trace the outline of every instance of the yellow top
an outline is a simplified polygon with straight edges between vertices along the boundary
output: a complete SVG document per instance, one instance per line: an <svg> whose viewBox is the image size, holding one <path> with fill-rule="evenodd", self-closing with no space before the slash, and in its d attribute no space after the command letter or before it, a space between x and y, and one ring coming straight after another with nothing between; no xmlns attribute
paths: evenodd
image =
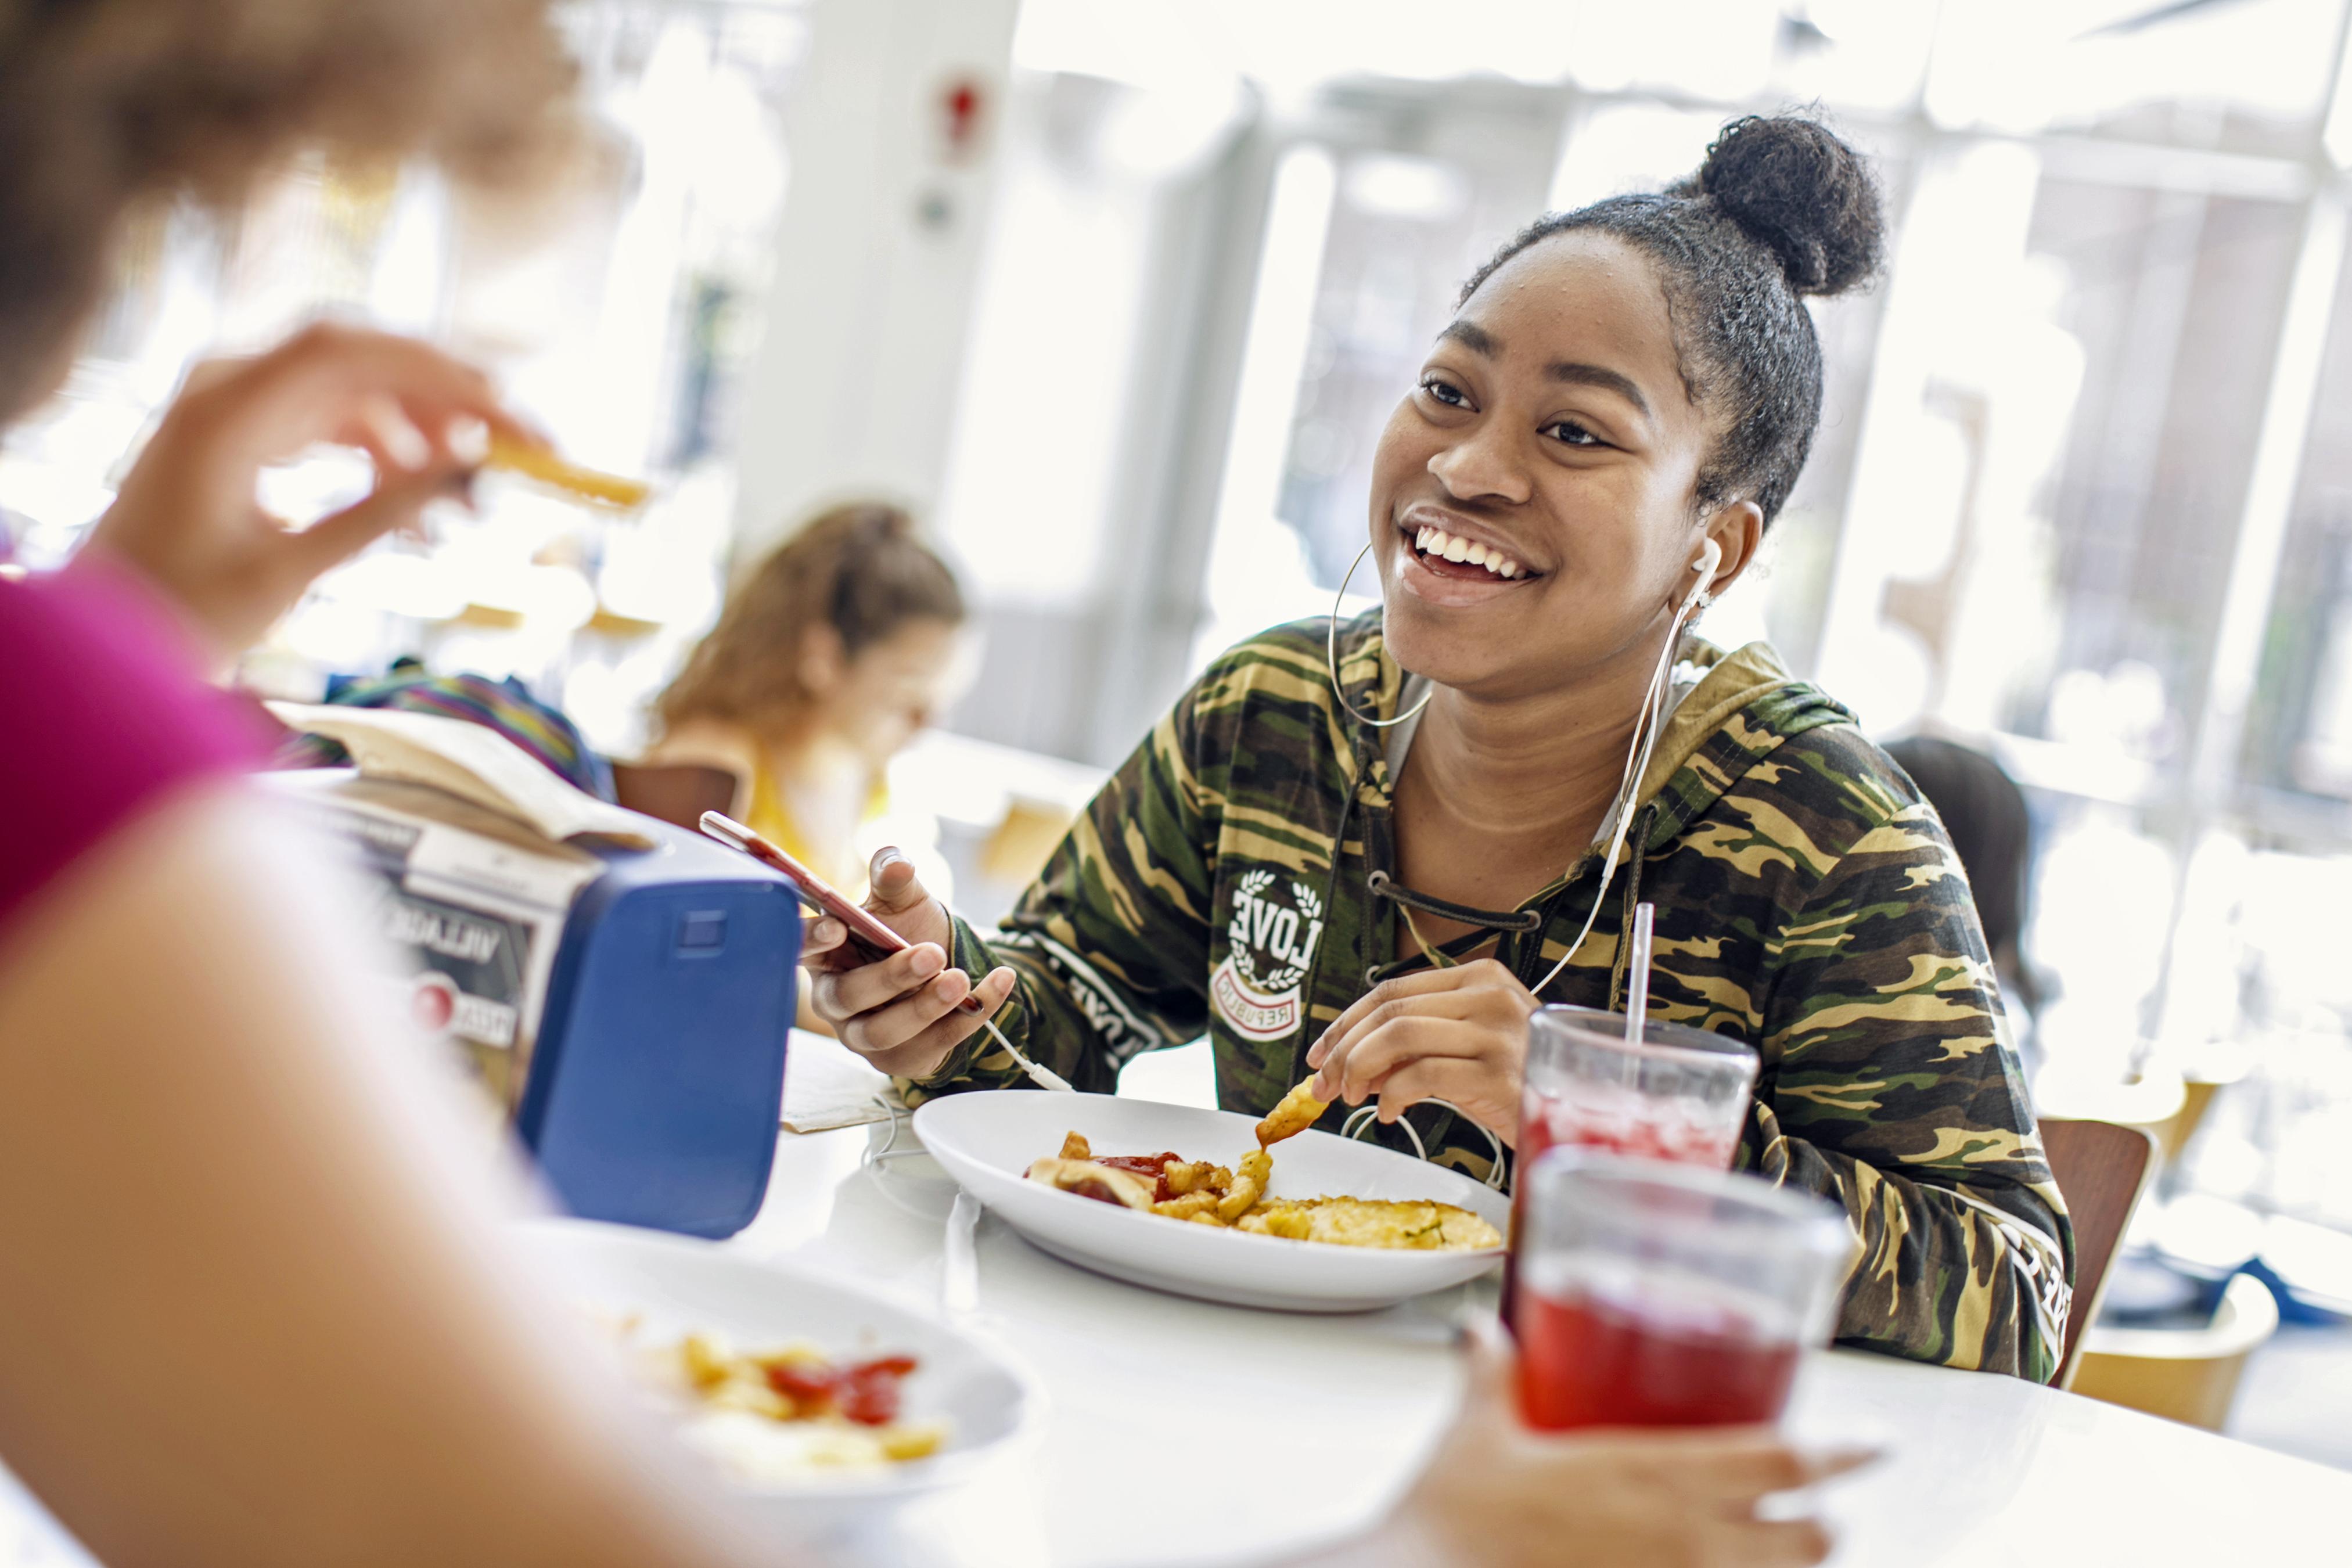
<svg viewBox="0 0 2352 1568"><path fill-rule="evenodd" d="M812 845L802 834L772 770L762 763L752 770L750 796L744 818L746 825L786 851L853 900L863 900L868 888L865 865L845 863ZM877 780L866 805L864 816L867 821L881 814L887 802L887 785Z"/></svg>
<svg viewBox="0 0 2352 1568"><path fill-rule="evenodd" d="M766 751L739 726L713 721L695 721L655 743L644 760L652 763L688 763L721 769L737 778L739 809L733 814L854 900L863 898L867 887L866 867L856 858L856 845L845 842L820 847L798 823ZM886 783L877 776L865 804L861 821L870 821L884 812L888 799Z"/></svg>

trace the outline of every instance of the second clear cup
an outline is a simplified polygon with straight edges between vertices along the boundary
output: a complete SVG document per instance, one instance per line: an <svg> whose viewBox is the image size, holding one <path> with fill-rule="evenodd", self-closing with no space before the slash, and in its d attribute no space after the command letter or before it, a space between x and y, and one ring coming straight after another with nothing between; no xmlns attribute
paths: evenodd
<svg viewBox="0 0 2352 1568"><path fill-rule="evenodd" d="M1546 1152L1556 1147L1583 1148L1723 1169L1729 1166L1746 1123L1759 1059L1742 1041L1685 1026L1654 1020L1644 1025L1639 1039L1628 1039L1622 1014L1580 1006L1549 1005L1531 1016L1515 1166L1518 1173L1511 1229L1516 1239L1524 1221L1529 1174ZM1502 1310L1506 1322L1516 1321L1516 1247L1506 1270Z"/></svg>
<svg viewBox="0 0 2352 1568"><path fill-rule="evenodd" d="M1538 1010L1530 1019L1521 1126L1517 1148L1520 1170L1528 1170L1549 1148L1565 1145L1721 1168L1729 1166L1744 1127L1759 1062L1753 1049L1735 1038L1671 1023L1648 1022L1637 1041L1626 1038L1624 1016L1595 1009L1554 1005Z"/></svg>

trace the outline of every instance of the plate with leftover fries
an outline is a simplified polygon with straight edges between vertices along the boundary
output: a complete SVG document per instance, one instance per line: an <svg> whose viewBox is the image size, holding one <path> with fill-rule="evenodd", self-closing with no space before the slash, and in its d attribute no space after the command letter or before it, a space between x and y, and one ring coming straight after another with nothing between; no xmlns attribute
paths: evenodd
<svg viewBox="0 0 2352 1568"><path fill-rule="evenodd" d="M927 1150L971 1194L1040 1248L1080 1267L1164 1291L1239 1305L1301 1311L1370 1310L1472 1279L1500 1263L1510 1200L1462 1174L1375 1145L1303 1129L1322 1108L1296 1092L1263 1121L1229 1112L1100 1095L971 1093L931 1100L914 1112L913 1127Z"/></svg>
<svg viewBox="0 0 2352 1568"><path fill-rule="evenodd" d="M888 1502L955 1481L1031 1431L1038 1404L1029 1375L982 1339L879 1295L788 1262L753 1259L702 1241L593 1222L550 1221L522 1226L528 1252L582 1313L593 1342L604 1347L655 1415L742 1495L773 1501L776 1522L795 1529L833 1521L842 1510Z"/></svg>

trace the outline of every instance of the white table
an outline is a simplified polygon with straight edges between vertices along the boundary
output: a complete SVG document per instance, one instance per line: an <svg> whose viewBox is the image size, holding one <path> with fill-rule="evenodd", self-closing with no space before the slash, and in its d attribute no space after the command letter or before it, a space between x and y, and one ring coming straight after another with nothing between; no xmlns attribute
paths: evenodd
<svg viewBox="0 0 2352 1568"><path fill-rule="evenodd" d="M1240 1561L1346 1531L1376 1516L1415 1467L1456 1394L1451 1321L1472 1298L1492 1304L1493 1279L1371 1315L1300 1316L1192 1302L1100 1278L1044 1255L991 1215L978 1226L976 1318L1039 1373L1052 1404L1041 1449L1004 1476L927 1509L887 1558L1093 1565ZM2092 1564L2352 1562L2352 1475L2005 1376L1947 1371L1858 1352L1831 1352L1810 1359L1790 1422L1801 1435L1862 1435L1893 1448L1889 1461L1827 1493L1827 1510L1842 1528L1841 1564L1979 1565L2029 1552L2038 1561ZM836 1263L845 1272L939 1303L944 1280L943 1242L957 1189L925 1155L860 1163L887 1135L880 1127L783 1139L766 1209L731 1246ZM1153 1431L1231 1440L1255 1456L1263 1479L1214 1493L1139 1485L1132 1437Z"/></svg>
<svg viewBox="0 0 2352 1568"><path fill-rule="evenodd" d="M1058 1262L988 1217L977 1228L975 1324L995 1334L1038 1372L1051 1403L1040 1447L851 1544L866 1563L1067 1565L1223 1563L1257 1558L1350 1530L1377 1515L1416 1465L1456 1394L1451 1320L1474 1297L1492 1301L1492 1280L1368 1316L1295 1316L1195 1302L1129 1287ZM1808 1364L1791 1422L1805 1435L1864 1435L1894 1447L1889 1462L1831 1491L1828 1510L1844 1529L1839 1563L1922 1568L2031 1559L2069 1564L2332 1563L2352 1561L2352 1475L2005 1377L1951 1372L1851 1352L1829 1352ZM936 1305L945 1282L944 1243L956 1190L928 1156L866 1162L887 1133L876 1127L782 1137L768 1203L755 1224L729 1244L758 1256L793 1255ZM1255 1477L1214 1490L1142 1484L1137 1444L1157 1432L1181 1442L1218 1441L1251 1457ZM86 1563L45 1528L0 1472L0 1568Z"/></svg>

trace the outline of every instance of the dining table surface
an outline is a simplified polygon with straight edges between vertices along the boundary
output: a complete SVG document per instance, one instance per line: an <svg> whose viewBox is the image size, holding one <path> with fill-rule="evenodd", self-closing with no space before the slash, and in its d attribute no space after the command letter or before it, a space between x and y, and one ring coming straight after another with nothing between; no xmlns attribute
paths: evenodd
<svg viewBox="0 0 2352 1568"><path fill-rule="evenodd" d="M969 1199L919 1147L903 1111L892 1121L780 1136L765 1205L750 1226L719 1245L752 1258L789 1258L956 1319L1027 1364L1045 1396L1038 1436L957 1485L865 1521L829 1542L837 1560L874 1564L1013 1565L1208 1564L1265 1561L1327 1543L1373 1523L1393 1504L1447 1422L1462 1386L1456 1325L1496 1302L1495 1276L1378 1311L1296 1314L1190 1300L1105 1278L1046 1255ZM1785 1426L1801 1439L1882 1445L1884 1460L1818 1495L1840 1539L1834 1563L1915 1567L2021 1560L2088 1564L2352 1562L2352 1474L2007 1376L1933 1367L1852 1350L1824 1350L1807 1358ZM0 1568L79 1568L89 1562L0 1470Z"/></svg>

